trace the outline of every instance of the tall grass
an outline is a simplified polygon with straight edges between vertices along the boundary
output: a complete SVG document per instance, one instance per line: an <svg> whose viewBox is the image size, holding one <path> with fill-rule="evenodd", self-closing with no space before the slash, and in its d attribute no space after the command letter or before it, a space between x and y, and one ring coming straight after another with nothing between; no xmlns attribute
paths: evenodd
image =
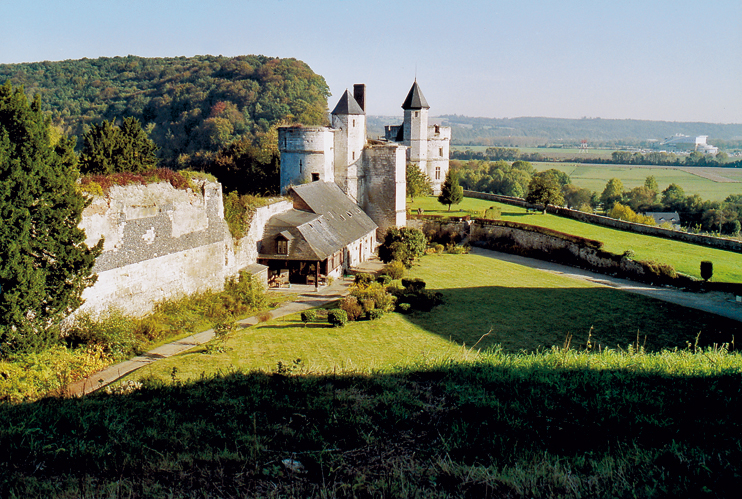
<svg viewBox="0 0 742 499"><path fill-rule="evenodd" d="M742 446L738 415L742 376L742 357L723 348L691 348L645 354L639 349L590 351L557 348L529 354L512 354L496 349L480 352L466 348L469 362L438 357L405 368L316 373L290 362L271 372L231 373L183 383L173 371L171 384L144 379L141 388L123 396L102 394L79 400L0 405L0 497L52 497L635 497L734 497L742 482L738 469Z"/></svg>

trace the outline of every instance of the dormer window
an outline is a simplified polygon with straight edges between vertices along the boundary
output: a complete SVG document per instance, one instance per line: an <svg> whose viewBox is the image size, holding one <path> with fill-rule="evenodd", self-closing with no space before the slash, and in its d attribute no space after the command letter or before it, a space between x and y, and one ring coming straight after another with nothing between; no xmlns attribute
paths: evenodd
<svg viewBox="0 0 742 499"><path fill-rule="evenodd" d="M435 134L439 134L440 132L440 127L439 125L435 125Z"/></svg>
<svg viewBox="0 0 742 499"><path fill-rule="evenodd" d="M287 255L288 253L288 241L282 238L278 238L276 242L277 252L278 254Z"/></svg>

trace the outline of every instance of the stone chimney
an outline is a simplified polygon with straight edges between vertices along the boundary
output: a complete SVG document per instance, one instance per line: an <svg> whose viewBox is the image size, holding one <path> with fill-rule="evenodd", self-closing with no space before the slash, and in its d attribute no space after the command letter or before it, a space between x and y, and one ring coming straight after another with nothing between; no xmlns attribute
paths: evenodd
<svg viewBox="0 0 742 499"><path fill-rule="evenodd" d="M354 98L364 112L366 111L365 104L365 90L366 84L354 84Z"/></svg>

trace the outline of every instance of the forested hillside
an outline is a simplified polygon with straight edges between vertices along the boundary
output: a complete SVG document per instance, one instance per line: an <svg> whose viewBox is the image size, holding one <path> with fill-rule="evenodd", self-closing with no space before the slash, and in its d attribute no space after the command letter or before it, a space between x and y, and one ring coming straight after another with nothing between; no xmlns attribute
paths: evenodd
<svg viewBox="0 0 742 499"><path fill-rule="evenodd" d="M51 111L54 123L67 134L78 137L78 148L82 143L82 135L91 124L131 117L137 118L160 149L159 154L163 164L169 166L187 166L190 159L206 152L215 152L237 139L244 138L254 142L270 131L272 125L281 122L300 122L306 124L323 124L326 120L328 87L323 77L316 74L304 63L297 60L250 55L231 58L219 56L205 56L170 58L143 58L134 56L0 65L0 84L9 80L14 86L23 85L28 95L40 94L44 109Z"/></svg>

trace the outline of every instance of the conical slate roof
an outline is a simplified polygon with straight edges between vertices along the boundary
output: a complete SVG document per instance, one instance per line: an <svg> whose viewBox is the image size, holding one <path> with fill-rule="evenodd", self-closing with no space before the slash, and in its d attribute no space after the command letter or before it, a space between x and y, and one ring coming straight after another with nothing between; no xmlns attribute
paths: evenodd
<svg viewBox="0 0 742 499"><path fill-rule="evenodd" d="M429 109L430 107L427 102L422 93L419 86L416 81L415 81L406 98L402 106L402 108L406 110L411 109Z"/></svg>
<svg viewBox="0 0 742 499"><path fill-rule="evenodd" d="M336 115L365 115L365 113L352 95L346 90L340 100L331 114Z"/></svg>

